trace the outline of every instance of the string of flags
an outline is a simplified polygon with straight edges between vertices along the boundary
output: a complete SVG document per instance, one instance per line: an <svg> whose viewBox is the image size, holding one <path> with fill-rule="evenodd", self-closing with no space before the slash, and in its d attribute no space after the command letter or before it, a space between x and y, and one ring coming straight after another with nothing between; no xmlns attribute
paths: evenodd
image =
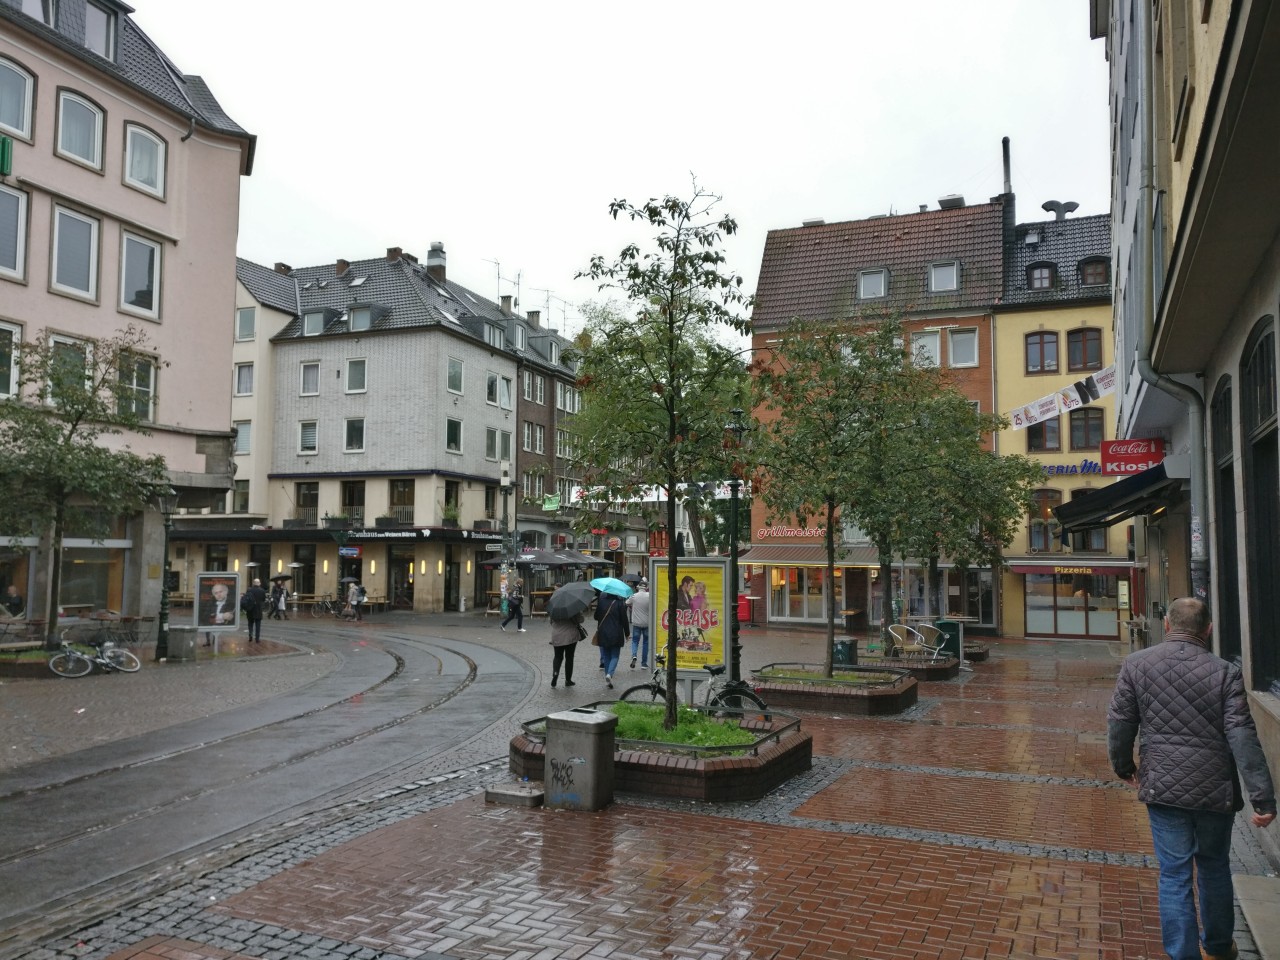
<svg viewBox="0 0 1280 960"><path fill-rule="evenodd" d="M1063 413L1086 406L1099 399L1116 392L1116 369L1114 364L1013 411L1007 413L1013 430L1019 430L1048 419L1055 418Z"/></svg>

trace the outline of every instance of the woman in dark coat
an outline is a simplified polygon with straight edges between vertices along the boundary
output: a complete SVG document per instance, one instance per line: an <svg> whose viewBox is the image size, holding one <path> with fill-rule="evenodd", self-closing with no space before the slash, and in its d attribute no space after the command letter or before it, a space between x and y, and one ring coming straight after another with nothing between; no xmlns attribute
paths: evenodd
<svg viewBox="0 0 1280 960"><path fill-rule="evenodd" d="M556 687L562 664L564 669L565 687L571 687L575 685L573 680L574 658L577 643L582 639L583 632L582 627L583 617L580 613L568 619L551 619L551 637L550 642L554 649L551 687Z"/></svg>
<svg viewBox="0 0 1280 960"><path fill-rule="evenodd" d="M597 603L595 617L602 658L604 664L606 685L609 689L613 688L612 677L617 665L621 650L625 643L629 629L627 610L625 600L614 594L602 593Z"/></svg>

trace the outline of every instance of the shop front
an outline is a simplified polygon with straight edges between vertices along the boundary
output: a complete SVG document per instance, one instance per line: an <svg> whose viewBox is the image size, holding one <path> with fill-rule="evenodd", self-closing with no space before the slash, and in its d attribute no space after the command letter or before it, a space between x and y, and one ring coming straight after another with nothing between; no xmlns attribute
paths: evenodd
<svg viewBox="0 0 1280 960"><path fill-rule="evenodd" d="M1133 594L1132 587L1134 569L1131 564L1106 564L1059 562L1055 563L1013 562L1008 568L1011 579L1006 595L1011 602L1021 595L1022 630L1018 631L1016 621L1009 617L1009 633L1020 633L1030 638L1118 640L1132 615Z"/></svg>

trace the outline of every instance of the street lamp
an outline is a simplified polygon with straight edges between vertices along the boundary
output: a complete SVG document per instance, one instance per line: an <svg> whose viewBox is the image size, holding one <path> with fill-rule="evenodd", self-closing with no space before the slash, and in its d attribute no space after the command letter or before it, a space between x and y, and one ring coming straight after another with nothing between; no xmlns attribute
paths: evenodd
<svg viewBox="0 0 1280 960"><path fill-rule="evenodd" d="M734 682L741 679L740 619L738 613L739 575L738 571L739 549L738 539L739 521L739 495L741 483L740 466L736 458L744 434L747 428L742 419L744 411L738 408L730 410L732 419L725 429L734 435L734 453L729 480L730 494L730 550L729 579L732 586L731 612L731 654L730 677Z"/></svg>
<svg viewBox="0 0 1280 960"><path fill-rule="evenodd" d="M155 503L163 518L164 539L163 540L161 593L155 659L162 660L168 658L169 624L169 540L173 516L177 510L178 494L171 486L155 493Z"/></svg>
<svg viewBox="0 0 1280 960"><path fill-rule="evenodd" d="M502 556L500 578L501 602L502 616L507 616L508 565L509 559L514 557L515 552L513 546L508 542L509 520L508 500L512 484L510 472L511 462L503 459L500 463L500 488L502 495L502 509L501 528Z"/></svg>

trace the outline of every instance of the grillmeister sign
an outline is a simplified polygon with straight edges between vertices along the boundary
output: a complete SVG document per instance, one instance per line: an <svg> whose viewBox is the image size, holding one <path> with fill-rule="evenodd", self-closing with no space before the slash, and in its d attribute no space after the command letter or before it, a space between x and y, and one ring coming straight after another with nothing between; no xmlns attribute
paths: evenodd
<svg viewBox="0 0 1280 960"><path fill-rule="evenodd" d="M1103 441L1101 445L1101 461L1103 475L1129 475L1144 471L1160 464L1164 458L1164 440L1157 438Z"/></svg>

